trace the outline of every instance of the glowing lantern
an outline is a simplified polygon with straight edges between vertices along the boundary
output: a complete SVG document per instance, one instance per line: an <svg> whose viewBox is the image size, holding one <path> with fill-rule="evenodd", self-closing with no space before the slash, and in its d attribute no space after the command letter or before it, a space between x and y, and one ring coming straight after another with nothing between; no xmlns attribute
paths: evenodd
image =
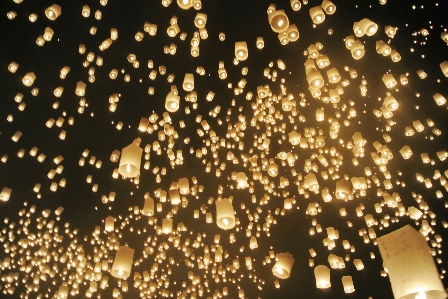
<svg viewBox="0 0 448 299"><path fill-rule="evenodd" d="M8 201L10 197L12 190L10 188L4 187L0 193L0 200L4 202Z"/></svg>
<svg viewBox="0 0 448 299"><path fill-rule="evenodd" d="M293 10L296 11L300 10L301 6L301 2L298 0L290 0L290 3Z"/></svg>
<svg viewBox="0 0 448 299"><path fill-rule="evenodd" d="M256 47L259 49L263 49L264 47L264 42L263 37L257 37L256 43Z"/></svg>
<svg viewBox="0 0 448 299"><path fill-rule="evenodd" d="M90 15L90 7L88 5L84 5L82 8L82 13L83 17L88 18Z"/></svg>
<svg viewBox="0 0 448 299"><path fill-rule="evenodd" d="M287 16L284 10L276 10L271 13L268 14L268 20L272 30L277 33L285 32L287 29L289 25L289 21Z"/></svg>
<svg viewBox="0 0 448 299"><path fill-rule="evenodd" d="M294 24L290 24L286 32L287 35L289 40L293 42L298 40L299 36L299 32L297 26Z"/></svg>
<svg viewBox="0 0 448 299"><path fill-rule="evenodd" d="M351 192L350 189L350 181L344 179L337 182L336 183L336 198L339 199L344 200L348 200L350 197Z"/></svg>
<svg viewBox="0 0 448 299"><path fill-rule="evenodd" d="M273 267L272 269L273 275L274 275L279 278L284 279L285 279L289 278L293 264L294 264L294 259L290 253L286 252L287 253L278 253L276 256L276 262Z"/></svg>
<svg viewBox="0 0 448 299"><path fill-rule="evenodd" d="M189 183L188 178L180 178L178 183L179 191L180 189L180 194L184 195L188 195L190 192Z"/></svg>
<svg viewBox="0 0 448 299"><path fill-rule="evenodd" d="M385 27L385 32L389 38L393 38L396 33L397 30L398 29L389 25L388 25L386 26Z"/></svg>
<svg viewBox="0 0 448 299"><path fill-rule="evenodd" d="M330 15L334 14L336 10L336 5L335 7L334 3L329 0L324 0L321 5L321 6L325 11L328 15Z"/></svg>
<svg viewBox="0 0 448 299"><path fill-rule="evenodd" d="M207 20L207 15L202 13L198 13L195 18L194 23L197 28L204 28L206 24Z"/></svg>
<svg viewBox="0 0 448 299"><path fill-rule="evenodd" d="M8 71L12 73L15 73L17 70L19 66L19 64L13 61L8 65Z"/></svg>
<svg viewBox="0 0 448 299"><path fill-rule="evenodd" d="M194 1L192 0L177 0L177 5L178 3L179 7L186 10L192 7L193 7L194 3Z"/></svg>
<svg viewBox="0 0 448 299"><path fill-rule="evenodd" d="M358 40L356 40L350 48L351 53L353 58L356 60L358 60L363 57L365 52L364 50L364 46L362 42Z"/></svg>
<svg viewBox="0 0 448 299"><path fill-rule="evenodd" d="M325 19L325 15L323 10L321 6L317 6L313 7L309 10L309 14L314 24L321 24Z"/></svg>
<svg viewBox="0 0 448 299"><path fill-rule="evenodd" d="M59 5L55 4L54 4L49 7L45 9L45 14L48 19L53 21L57 19L60 16L61 12L61 8Z"/></svg>
<svg viewBox="0 0 448 299"><path fill-rule="evenodd" d="M175 37L180 31L180 29L177 23L171 25L167 28L167 32L170 37Z"/></svg>
<svg viewBox="0 0 448 299"><path fill-rule="evenodd" d="M142 214L146 216L153 216L154 214L154 200L148 195L149 196L145 196L145 199L143 208L141 211Z"/></svg>
<svg viewBox="0 0 448 299"><path fill-rule="evenodd" d="M337 69L335 68L333 68L329 70L328 69L327 74L328 78L330 83L335 83L339 82L341 78Z"/></svg>
<svg viewBox="0 0 448 299"><path fill-rule="evenodd" d="M406 226L377 239L378 245L383 261L384 265L387 269L393 292L395 298L430 298L441 299L446 298L446 293L440 279L439 274L424 236L409 225Z"/></svg>
<svg viewBox="0 0 448 299"><path fill-rule="evenodd" d="M448 62L447 60L445 61L441 63L440 62L440 67L442 71L446 78L447 76L448 78Z"/></svg>
<svg viewBox="0 0 448 299"><path fill-rule="evenodd" d="M184 78L183 85L182 85L184 90L187 91L192 91L194 88L194 77L192 73L186 73Z"/></svg>
<svg viewBox="0 0 448 299"><path fill-rule="evenodd" d="M359 22L359 27L363 33L364 34L368 35L366 36L371 36L375 34L377 32L378 26L377 24L373 22L370 19L366 18L365 18L360 21Z"/></svg>
<svg viewBox="0 0 448 299"><path fill-rule="evenodd" d="M120 246L117 251L115 257L112 267L111 271L111 275L116 278L123 279L127 279L130 275L133 261L134 251L136 251L126 245L124 246Z"/></svg>
<svg viewBox="0 0 448 299"><path fill-rule="evenodd" d="M386 43L381 40L378 40L376 43L376 50L378 54L382 54L384 56L388 56L391 52L391 47Z"/></svg>
<svg viewBox="0 0 448 299"><path fill-rule="evenodd" d="M327 266L323 265L319 265L315 267L314 271L316 283L316 287L320 289L323 289L331 287L330 276L330 270Z"/></svg>
<svg viewBox="0 0 448 299"><path fill-rule="evenodd" d="M216 210L216 222L218 227L225 230L232 229L236 225L234 211L231 199L225 198L222 199L215 200Z"/></svg>
<svg viewBox="0 0 448 299"><path fill-rule="evenodd" d="M106 216L105 223L105 231L110 232L114 231L114 222L115 220L113 216L108 216L107 218Z"/></svg>
<svg viewBox="0 0 448 299"><path fill-rule="evenodd" d="M401 56L398 52L397 50L393 49L392 48L390 55L391 58L393 62L399 62L401 60Z"/></svg>
<svg viewBox="0 0 448 299"><path fill-rule="evenodd" d="M140 173L141 158L143 150L139 145L141 141L140 138L136 138L131 144L126 147L122 149L122 152L119 164L118 170L121 175L129 178L133 178L139 175Z"/></svg>
<svg viewBox="0 0 448 299"><path fill-rule="evenodd" d="M384 99L384 105L387 109L387 110L391 111L395 111L398 107L398 103L394 97L390 95ZM383 78L384 80L384 77Z"/></svg>
<svg viewBox="0 0 448 299"><path fill-rule="evenodd" d="M170 189L169 192L170 197L170 201L172 205L179 205L181 202L179 191L178 189Z"/></svg>
<svg viewBox="0 0 448 299"><path fill-rule="evenodd" d="M245 42L236 42L235 45L235 56L239 61L243 61L247 59L248 57L248 52L247 43Z"/></svg>
<svg viewBox="0 0 448 299"><path fill-rule="evenodd" d="M173 224L173 219L169 218L164 218L162 221L162 230L163 234L170 234L172 232Z"/></svg>
<svg viewBox="0 0 448 299"><path fill-rule="evenodd" d="M167 96L166 95L165 108L166 110L173 113L177 111L179 108L180 97L173 93L174 92L169 92Z"/></svg>
<svg viewBox="0 0 448 299"><path fill-rule="evenodd" d="M353 293L355 291L353 281L351 276L343 276L342 279L342 283L344 288L344 292L347 293Z"/></svg>
<svg viewBox="0 0 448 299"><path fill-rule="evenodd" d="M396 86L397 82L392 74L384 74L382 78L383 83L385 84L387 88L392 88Z"/></svg>
<svg viewBox="0 0 448 299"><path fill-rule="evenodd" d="M439 93L435 93L437 94L434 94L433 98L437 104L437 105L441 106L445 104L446 104L446 99Z"/></svg>
<svg viewBox="0 0 448 299"><path fill-rule="evenodd" d="M78 81L76 86L76 90L75 93L79 96L83 96L85 95L85 91L86 85L84 82L80 81Z"/></svg>
<svg viewBox="0 0 448 299"><path fill-rule="evenodd" d="M32 72L30 72L26 74L25 75L22 79L22 83L26 86L32 86L34 82L35 78L36 80L36 75Z"/></svg>
<svg viewBox="0 0 448 299"><path fill-rule="evenodd" d="M314 89L319 89L323 87L324 83L323 77L319 71L315 69L309 69L311 70L307 73L306 78L309 85L311 87Z"/></svg>

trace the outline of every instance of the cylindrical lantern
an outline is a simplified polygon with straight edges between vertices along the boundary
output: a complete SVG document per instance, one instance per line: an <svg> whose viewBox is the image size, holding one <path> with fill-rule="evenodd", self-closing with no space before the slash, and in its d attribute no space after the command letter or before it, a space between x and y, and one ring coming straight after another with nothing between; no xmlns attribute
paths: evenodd
<svg viewBox="0 0 448 299"><path fill-rule="evenodd" d="M55 4L54 4L49 7L45 9L45 14L48 19L53 21L57 19L60 16L61 12L61 8L59 5Z"/></svg>
<svg viewBox="0 0 448 299"><path fill-rule="evenodd" d="M25 75L22 80L22 83L26 86L32 86L34 82L35 78L36 80L36 75L32 72L30 72L26 74Z"/></svg>
<svg viewBox="0 0 448 299"><path fill-rule="evenodd" d="M235 56L239 61L243 61L247 59L248 57L248 52L247 43L245 42L236 42L235 45Z"/></svg>
<svg viewBox="0 0 448 299"><path fill-rule="evenodd" d="M352 45L350 48L351 54L352 52L352 57L356 60L357 60L361 59L364 55L365 51L364 49L364 45L361 41L357 40L352 44Z"/></svg>
<svg viewBox="0 0 448 299"><path fill-rule="evenodd" d="M180 8L183 9L187 10L188 9L192 7L193 7L194 1L195 0L177 0L177 3Z"/></svg>
<svg viewBox="0 0 448 299"><path fill-rule="evenodd" d="M289 278L293 264L294 264L294 259L290 253L286 252L287 253L278 253L276 256L276 262L273 267L272 269L273 275L274 275L279 278L284 279L285 279Z"/></svg>
<svg viewBox="0 0 448 299"><path fill-rule="evenodd" d="M337 182L336 183L336 198L339 199L344 200L348 200L350 196L351 192L350 189L350 181L343 179Z"/></svg>
<svg viewBox="0 0 448 299"><path fill-rule="evenodd" d="M380 252L391 283L394 298L401 299L420 298L443 299L447 296L440 278L439 273L433 259L430 249L424 236L419 232L409 225L406 226L377 239Z"/></svg>
<svg viewBox="0 0 448 299"><path fill-rule="evenodd" d="M321 6L314 6L316 7L312 7L309 11L310 16L314 24L321 24L325 19L325 15L323 10Z"/></svg>
<svg viewBox="0 0 448 299"><path fill-rule="evenodd" d="M162 232L165 234L170 234L172 232L173 224L173 219L171 218L164 218L162 221Z"/></svg>
<svg viewBox="0 0 448 299"><path fill-rule="evenodd" d="M351 276L343 276L342 279L342 283L344 288L344 292L347 293L353 293L355 290L352 278Z"/></svg>
<svg viewBox="0 0 448 299"><path fill-rule="evenodd" d="M118 170L121 175L126 177L133 178L139 175L140 173L141 159L143 150L140 146L140 138L136 138L133 143L122 149L122 152L119 164Z"/></svg>
<svg viewBox="0 0 448 299"><path fill-rule="evenodd" d="M330 15L334 14L336 10L336 5L335 7L334 3L329 0L324 0L321 5L321 6L325 11L328 15Z"/></svg>
<svg viewBox="0 0 448 299"><path fill-rule="evenodd" d="M192 73L186 73L184 78L183 85L182 85L184 90L187 91L192 91L194 88L194 77Z"/></svg>
<svg viewBox="0 0 448 299"><path fill-rule="evenodd" d="M86 85L84 82L80 81L78 81L76 87L76 92L75 90L76 95L80 96L84 96L85 95L85 91Z"/></svg>
<svg viewBox="0 0 448 299"><path fill-rule="evenodd" d="M287 29L289 25L289 21L287 16L284 10L275 10L275 11L269 14L268 15L268 20L272 30L277 33L285 32Z"/></svg>
<svg viewBox="0 0 448 299"><path fill-rule="evenodd" d="M120 246L116 253L114 261L112 266L111 275L116 278L125 279L127 279L130 275L133 262L134 250L126 245L124 246Z"/></svg>
<svg viewBox="0 0 448 299"><path fill-rule="evenodd" d="M197 28L204 28L206 24L207 20L207 15L203 13L197 13L196 17L195 18L194 23Z"/></svg>
<svg viewBox="0 0 448 299"><path fill-rule="evenodd" d="M172 205L179 205L181 202L180 194L178 189L171 189L170 191L169 189L170 201Z"/></svg>
<svg viewBox="0 0 448 299"><path fill-rule="evenodd" d="M12 190L10 188L4 187L0 193L0 200L5 202L9 200Z"/></svg>
<svg viewBox="0 0 448 299"><path fill-rule="evenodd" d="M314 89L319 89L323 87L324 83L324 82L323 78L321 74L317 69L313 68L311 68L308 72L306 76L307 81L310 87L311 87Z"/></svg>
<svg viewBox="0 0 448 299"><path fill-rule="evenodd" d="M167 96L166 95L165 108L166 110L173 113L177 111L179 108L180 97L173 93L174 92L169 92Z"/></svg>
<svg viewBox="0 0 448 299"><path fill-rule="evenodd" d="M316 287L320 289L323 289L331 287L330 276L330 270L327 266L323 265L319 265L315 267L314 271L316 283Z"/></svg>
<svg viewBox="0 0 448 299"><path fill-rule="evenodd" d="M154 200L149 196L145 196L145 200L143 208L141 211L142 214L148 216L153 216L154 214Z"/></svg>
<svg viewBox="0 0 448 299"><path fill-rule="evenodd" d="M108 216L107 218L106 216L105 223L105 231L110 232L114 231L114 222L115 220L113 216Z"/></svg>
<svg viewBox="0 0 448 299"><path fill-rule="evenodd" d="M227 198L225 198L221 199L215 200L216 210L216 222L219 228L221 228L225 230L231 229L236 226L235 225L235 218L234 211L231 200Z"/></svg>

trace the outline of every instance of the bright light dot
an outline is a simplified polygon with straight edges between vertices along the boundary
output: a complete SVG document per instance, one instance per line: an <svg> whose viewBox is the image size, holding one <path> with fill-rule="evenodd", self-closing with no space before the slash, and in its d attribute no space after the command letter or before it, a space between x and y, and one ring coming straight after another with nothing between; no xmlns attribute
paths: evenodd
<svg viewBox="0 0 448 299"><path fill-rule="evenodd" d="M427 297L426 298L426 293L422 291L420 291L415 298L416 299L426 299Z"/></svg>

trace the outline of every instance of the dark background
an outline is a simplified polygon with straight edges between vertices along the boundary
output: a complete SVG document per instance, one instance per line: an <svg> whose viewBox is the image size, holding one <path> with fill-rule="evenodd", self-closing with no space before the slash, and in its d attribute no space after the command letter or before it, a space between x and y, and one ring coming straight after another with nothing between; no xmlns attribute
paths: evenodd
<svg viewBox="0 0 448 299"><path fill-rule="evenodd" d="M174 1L167 9L158 1L112 0L104 7L97 1L58 1L63 13L56 21L47 20L43 12L53 1L24 1L20 5L8 0L0 3L0 156L8 155L7 163L0 163L0 188L12 188L11 200L0 203L0 216L3 220L1 259L11 258L11 266L0 269L2 277L17 272L14 294L1 296L16 299L42 270L36 264L28 274L19 265L28 256L35 256L43 242L23 249L20 240L28 238L22 227L38 236L49 229L39 227L42 211L62 206L65 210L59 220L53 213L48 219L56 221L62 241L54 241L48 252L66 252L74 242L90 262L100 244L91 245L92 233L97 225L101 227L100 243L107 240L103 222L108 215L114 216L120 241L135 249L134 261L140 260L149 237L156 238L155 253L133 266L133 272L149 271L162 241L171 245L166 254L177 262L173 266L165 259L154 274L153 281L160 279L171 269L169 290L174 296L183 291L182 280L191 285L186 273L191 270L210 283L204 294L205 299L227 285L230 298L236 298L238 288L244 289L246 298L393 298L389 280L381 275L382 265L380 253L373 240L365 245L358 232L367 228L363 217L357 217L355 210L361 203L379 222L388 216L394 218L397 211L384 205L380 214L375 211L374 204L382 201L373 182L366 195L347 202L334 199L335 179L323 180L319 171L326 170L317 160L320 191L327 186L334 196L332 202L324 203L320 194L305 198L297 192L291 168L305 175L304 164L318 149L292 147L286 135L294 129L303 135L305 128L323 129L326 150L335 147L344 160L338 171L340 176L361 177L368 166L382 183L384 177L370 156L374 140L386 144L381 135L388 133L393 141L387 144L395 157L386 164L394 187L389 192L399 192L403 207L418 206L411 192L419 193L435 216L430 241L438 233L445 241L448 235L442 223L446 218L446 190L433 176L436 169L442 173L448 169L446 162L438 160L436 152L446 150L446 105L438 107L432 97L437 92L448 98L447 80L438 64L448 59L447 45L439 36L446 28L448 1L388 1L387 5L380 5L378 1L335 1L337 11L313 29L308 9L322 2L311 0L295 13L287 1L274 1L278 9L283 9L300 31L300 39L283 47L269 25L266 11L271 2L262 0L203 0L201 12L207 14L208 39L200 40L200 54L197 59L190 56L190 41L196 28L192 25L197 10L181 10ZM229 256L222 261L224 266L239 258L242 267L235 273L227 273L228 282L214 283L211 270L188 269L183 262L185 256L163 235L158 237L145 216L133 217L133 206L143 207L143 193L148 192L153 196L157 188L168 190L171 183L183 177L189 178L191 188L194 175L205 190L196 197L188 195L189 204L174 216L174 225L183 222L189 230L180 233L181 244L202 234L202 243L210 247L216 234L221 234L221 244ZM297 117L281 110L281 103L271 103L284 117L270 126L272 133L268 158L275 158L280 151L298 154L294 166L280 166L278 178L268 178L274 182L277 195L271 194L268 205L252 204L250 196L255 195L258 202L267 193L259 181L253 181L254 193L232 188L235 184L230 178L232 171L244 171L253 182L249 167L243 164L240 154L261 154L252 141L267 131L268 124L258 121L259 128L249 125L254 112L245 96L251 90L255 95L257 86L268 84L274 94L280 94L280 78L285 78L286 93L293 93L297 103ZM184 163L172 169L165 151L160 156L151 150L149 170L142 169L138 187L131 180L112 179L112 171L119 165L108 160L112 151L126 146L139 136L143 147L157 140L157 130L151 134L137 131L139 120L156 112L162 120L165 97L171 88L165 76L158 74L155 81L149 80L148 59L154 60L155 70L161 65L167 66L167 74L174 74L181 99L179 112L169 114L179 136L173 150L183 150ZM331 65L321 71L324 79L329 68L336 67L342 78L350 81L337 105L326 104L310 96L303 65L306 60L304 52L309 45L317 42L324 44L321 53L328 55ZM239 160L239 165L226 160L228 149L218 149L219 162L227 165L220 178L216 178L211 150L199 160L189 151L204 148L208 134L201 138L195 131L202 126L194 120L200 114L219 136L235 147L232 151ZM234 196L233 205L240 223L233 231L222 231L214 223L206 224L204 215L194 220L192 211L204 207L215 216L215 207L207 200L218 197L218 184L224 187L223 197ZM380 109L387 90L380 78L389 71L399 80L400 74L408 73L409 83L403 86L399 83L391 92L400 103L392 118L396 124L386 133L387 120L374 116L373 109ZM327 257L331 253L344 257L350 253L345 269L331 271L331 289L316 290L313 269L308 264L310 247L316 250L315 265L328 264ZM356 62L342 40L353 33L353 23L366 17L377 23L379 28L375 36L359 38L364 42L366 55ZM271 269L274 263L263 265L263 259L270 251L291 253L295 260L290 279L280 281L281 288L276 289ZM43 263L59 271L54 277L40 282L39 291L30 293L29 298L35 298L40 293L51 298L75 270L70 268L67 275L63 274L67 264L57 261L53 256ZM257 249L250 251L246 229L249 224L247 213L253 214L261 207L260 218L252 230L252 235L270 213L276 218L276 224L271 226L269 237L261 230ZM247 124L243 139L244 149L238 151L238 142L226 136L228 124L236 124L239 113L246 117ZM339 143L347 144L355 132L360 132L367 141L357 167L352 164L353 152ZM187 93L182 88L184 73L194 73L198 102L198 110L184 99ZM375 52L375 43L378 39L387 42L403 56L399 64ZM420 229L420 224L404 214L388 227L374 226L378 237L408 224ZM233 62L235 41L247 41L250 57L236 66ZM326 227L333 227L340 232L336 248L329 252L322 242ZM177 16L181 32L188 33L185 41L167 36L166 30L173 15ZM85 81L87 106L83 114L78 113L79 97L74 93L77 81ZM146 22L158 24L157 36L145 35L143 41L136 43L134 36ZM37 77L33 86L39 87L39 95L34 97L20 81L31 70ZM338 139L330 139L328 117L335 117L336 110L341 113ZM55 30L52 41L39 48L34 42L47 26ZM282 190L298 202L283 215L275 215L275 210L283 208ZM105 51L99 51L98 46L110 35L110 28L118 28L119 38ZM405 128L420 119L426 130L409 138L404 135ZM52 161L58 154L63 156L63 173L50 180L46 174L57 167ZM352 294L344 294L341 279L344 275L352 275L356 291ZM90 51L104 59L103 67L92 63L87 68L81 65ZM110 276L108 289L100 290L101 298L109 298L119 282ZM247 83L242 95L234 95L228 83L235 85L244 77ZM318 202L323 211L313 217L305 214L309 202ZM115 113L109 111L108 98L115 93L122 94ZM271 71L278 70L278 79L274 82L263 76L263 70L274 61ZM357 116L349 120L351 126L344 126L350 100L354 102ZM28 153L35 146L47 156L42 164ZM46 128L46 120L65 117L63 127ZM20 113L14 100L16 93L22 93L27 108ZM405 161L398 152L405 144L411 147L414 156ZM122 293L124 298L137 298L140 292L134 288L131 274L128 293ZM416 172L432 180L433 187L428 189L416 180ZM168 169L160 184L152 172L155 166ZM159 225L171 208L171 203L165 202L161 213L155 213ZM223 61L229 76L224 80L219 80L218 61ZM308 234L314 218L324 231L314 236ZM398 27L397 35L390 40L384 32L385 25ZM112 191L118 193L113 203L103 204L100 198ZM67 179L67 186L51 193L50 184ZM177 54L163 54L163 45L177 44ZM140 62L139 69L133 68L126 58L132 52ZM447 267L447 258L442 249L436 258L440 258L439 271ZM77 164L85 148L91 152L83 168ZM315 110L325 108L325 122L315 121ZM432 119L443 135L435 136L426 121ZM363 78L367 81L368 96L360 96L359 87ZM278 187L280 176L288 177L290 184L286 190ZM352 253L342 248L342 240L348 240L357 249ZM356 258L362 259L365 269L358 272L351 261ZM13 75L6 68L12 60L19 64L19 70ZM435 165L421 163L420 153L428 153ZM88 163L92 155L103 162L100 170ZM89 282L85 278L76 297L83 298ZM60 69L65 66L72 68L64 81L59 78ZM91 16L85 19L81 14L84 3L91 7ZM258 36L264 37L265 47L261 51L254 46ZM358 77L351 80L344 66L357 69ZM85 182L89 174L98 185L98 192L92 192L92 185ZM95 66L95 83L88 83L88 69ZM243 262L247 255L253 258L253 269L249 271ZM65 87L62 97L56 98L52 91L59 86ZM18 143L12 142L11 137L18 130L24 133ZM120 70L118 80L109 79L111 68ZM208 113L219 104L221 111L216 119ZM210 90L216 93L213 102L206 102L205 97ZM211 172L206 174L203 160L213 163ZM416 75L421 68L429 75L424 81ZM13 10L17 12L15 20L7 20L6 13ZM205 68L206 76L199 76L195 71L199 65ZM33 189L37 182L42 185L39 199ZM81 42L88 49L83 56L77 52ZM28 21L29 13L38 13L35 24ZM300 92L306 96L306 106L299 106ZM204 254L203 246L197 249L190 246L198 257ZM160 298L161 287L146 298ZM277 67L278 58L287 65L284 72ZM132 77L129 83L124 82L121 69ZM102 20L96 20L93 13L98 9L102 11ZM273 130L286 122L285 134ZM155 96L147 95L148 86L155 86ZM63 142L58 137L61 130L66 130L67 136ZM224 43L218 40L219 31L227 34ZM240 74L243 66L250 68L247 77ZM236 243L229 243L230 232L236 234ZM435 190L441 190L445 198L436 199ZM339 211L343 206L349 215L341 218ZM0 291L4 292L8 284L2 278ZM114 128L119 121L124 122L122 131ZM26 150L23 159L16 156L20 149ZM92 26L98 27L95 36L88 32ZM108 257L116 256L114 250L105 250ZM419 31L425 27L430 34L425 37ZM182 143L186 137L192 138L189 146ZM68 125L69 116L74 116L74 125ZM186 129L179 127L180 120L185 120ZM31 206L36 206L36 212L27 214ZM306 118L306 122L298 122L299 114ZM56 100L60 104L56 110L51 107ZM164 151L169 143L159 141ZM191 112L188 116L184 109L188 106ZM11 113L14 122L6 121ZM228 108L232 112L226 122ZM296 123L290 124L290 114Z"/></svg>

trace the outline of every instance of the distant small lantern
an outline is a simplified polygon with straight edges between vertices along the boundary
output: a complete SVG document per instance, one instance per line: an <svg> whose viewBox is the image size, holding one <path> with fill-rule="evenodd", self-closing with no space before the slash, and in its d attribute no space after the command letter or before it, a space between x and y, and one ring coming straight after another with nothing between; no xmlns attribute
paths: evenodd
<svg viewBox="0 0 448 299"><path fill-rule="evenodd" d="M126 245L124 246L120 246L117 251L115 257L112 267L111 271L111 275L116 278L123 279L127 279L130 275L133 262L134 250Z"/></svg>
<svg viewBox="0 0 448 299"><path fill-rule="evenodd" d="M286 279L290 277L291 270L294 263L294 259L290 253L286 252L287 253L278 253L276 256L276 262L273 267L272 270L273 274L277 277L282 279Z"/></svg>
<svg viewBox="0 0 448 299"><path fill-rule="evenodd" d="M227 198L222 198L224 199L219 199L215 200L216 210L216 222L218 227L222 229L226 230L234 228L236 223L235 218L234 211L231 200Z"/></svg>
<svg viewBox="0 0 448 299"><path fill-rule="evenodd" d="M118 170L121 175L126 177L131 178L137 177L140 173L141 160L143 149L139 147L141 139L137 138L131 144L126 147L122 149L122 152Z"/></svg>
<svg viewBox="0 0 448 299"><path fill-rule="evenodd" d="M17 70L19 66L19 64L13 61L8 65L8 71L12 73L15 73Z"/></svg>

